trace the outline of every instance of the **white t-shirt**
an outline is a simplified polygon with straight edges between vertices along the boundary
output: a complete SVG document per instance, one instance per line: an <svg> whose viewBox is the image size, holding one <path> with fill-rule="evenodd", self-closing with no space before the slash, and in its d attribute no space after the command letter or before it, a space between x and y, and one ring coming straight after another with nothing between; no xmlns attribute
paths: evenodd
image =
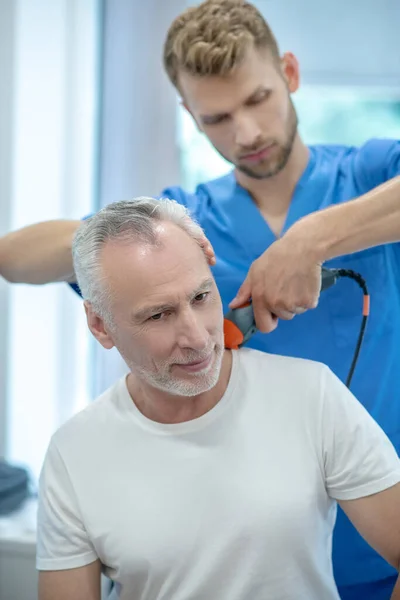
<svg viewBox="0 0 400 600"><path fill-rule="evenodd" d="M128 392L124 378L60 429L52 439L41 475L38 526L38 570L60 570L84 566L100 558L106 574L118 583L115 597L124 600L338 600L331 564L331 542L336 513L336 499L353 499L382 491L400 481L400 460L386 436L355 398L327 367L315 362L270 355L252 350L234 351L231 379L222 400L209 412L193 421L167 425L150 421L138 411Z"/></svg>

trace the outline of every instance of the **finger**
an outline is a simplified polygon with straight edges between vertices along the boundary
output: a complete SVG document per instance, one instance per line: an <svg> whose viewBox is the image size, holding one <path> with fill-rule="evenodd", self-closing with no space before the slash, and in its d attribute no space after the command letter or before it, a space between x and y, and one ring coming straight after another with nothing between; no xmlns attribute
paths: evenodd
<svg viewBox="0 0 400 600"><path fill-rule="evenodd" d="M236 296L229 305L230 308L237 308L245 304L250 301L251 295L251 287L250 282L248 278L246 278L239 290Z"/></svg>
<svg viewBox="0 0 400 600"><path fill-rule="evenodd" d="M206 257L209 264L215 264L216 260L214 250L211 244L207 238L202 238L204 239L200 241L200 245Z"/></svg>
<svg viewBox="0 0 400 600"><path fill-rule="evenodd" d="M302 307L299 307L295 308L294 311L293 311L295 315L299 315L304 313L309 309Z"/></svg>
<svg viewBox="0 0 400 600"><path fill-rule="evenodd" d="M211 264L215 264L216 260L216 259L213 247L211 247L213 246L209 243L205 245L204 250L204 251L209 263Z"/></svg>
<svg viewBox="0 0 400 600"><path fill-rule="evenodd" d="M278 317L276 317L276 315L271 314L271 319L269 331L265 332L267 333L271 333L273 331L278 327L279 321Z"/></svg>
<svg viewBox="0 0 400 600"><path fill-rule="evenodd" d="M279 308L275 307L273 308L274 312L278 317L279 318L285 320L290 320L294 318L294 316L302 314L308 310L309 309L303 306L298 306L300 307L286 308Z"/></svg>
<svg viewBox="0 0 400 600"><path fill-rule="evenodd" d="M282 309L276 311L276 316L281 319L284 320L292 320L296 315L296 313L294 312Z"/></svg>
<svg viewBox="0 0 400 600"><path fill-rule="evenodd" d="M256 325L259 331L263 333L270 333L277 328L278 324L278 317L274 314L269 311L263 304L261 308L253 303L253 307Z"/></svg>

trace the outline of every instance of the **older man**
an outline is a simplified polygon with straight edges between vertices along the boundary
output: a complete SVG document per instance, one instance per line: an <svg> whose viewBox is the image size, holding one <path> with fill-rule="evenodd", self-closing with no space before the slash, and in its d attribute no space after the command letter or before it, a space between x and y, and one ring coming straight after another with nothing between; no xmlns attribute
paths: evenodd
<svg viewBox="0 0 400 600"><path fill-rule="evenodd" d="M112 204L80 226L73 244L74 267L85 302L88 327L104 348L118 347L131 372L60 429L52 439L41 475L37 565L40 572L40 600L100 600L99 581L102 568L116 583L115 597L125 600L338 600L332 571L331 544L337 501L370 544L397 569L400 561L400 461L384 433L342 383L324 365L314 362L271 355L254 350L224 350L222 303L202 249L203 233L179 203L144 198L131 202ZM400 598L399 584L391 597Z"/></svg>

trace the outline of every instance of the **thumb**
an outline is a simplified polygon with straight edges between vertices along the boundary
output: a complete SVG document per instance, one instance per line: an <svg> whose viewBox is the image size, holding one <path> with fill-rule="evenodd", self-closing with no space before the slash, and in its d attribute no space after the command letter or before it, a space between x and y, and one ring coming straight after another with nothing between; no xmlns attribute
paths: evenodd
<svg viewBox="0 0 400 600"><path fill-rule="evenodd" d="M233 309L238 308L245 304L250 300L251 296L251 287L249 277L247 277L239 289L235 297L228 306Z"/></svg>

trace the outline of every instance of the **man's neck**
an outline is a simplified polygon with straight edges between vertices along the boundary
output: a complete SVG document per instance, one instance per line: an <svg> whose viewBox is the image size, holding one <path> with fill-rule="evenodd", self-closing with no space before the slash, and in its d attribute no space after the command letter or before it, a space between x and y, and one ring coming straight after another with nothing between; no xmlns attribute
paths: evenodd
<svg viewBox="0 0 400 600"><path fill-rule="evenodd" d="M248 176L237 170L235 172L236 179L241 186L247 190L252 197L267 221L276 219L277 221L285 219L289 207L297 184L307 166L309 158L309 150L297 134L287 163L283 169L274 176L264 179L256 179Z"/></svg>
<svg viewBox="0 0 400 600"><path fill-rule="evenodd" d="M159 423L169 424L186 422L200 417L211 410L220 401L224 394L228 385L230 377L232 364L232 352L225 350L222 362L220 375L217 383L212 389L197 396L189 397L178 396L167 393L150 386L141 379L131 373L127 376L127 387L133 401L141 413L149 419Z"/></svg>

